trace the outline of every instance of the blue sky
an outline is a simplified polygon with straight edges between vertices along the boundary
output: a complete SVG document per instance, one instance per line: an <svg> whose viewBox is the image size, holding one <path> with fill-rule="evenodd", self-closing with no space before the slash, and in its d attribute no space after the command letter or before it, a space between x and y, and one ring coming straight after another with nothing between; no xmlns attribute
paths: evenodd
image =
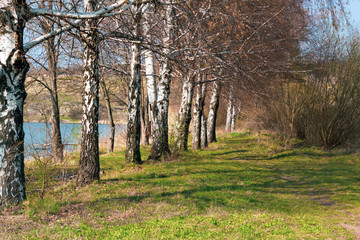
<svg viewBox="0 0 360 240"><path fill-rule="evenodd" d="M349 5L347 6L347 10L349 11L351 15L350 18L350 22L353 23L354 23L354 27L358 27L356 28L360 29L360 0L349 0Z"/></svg>

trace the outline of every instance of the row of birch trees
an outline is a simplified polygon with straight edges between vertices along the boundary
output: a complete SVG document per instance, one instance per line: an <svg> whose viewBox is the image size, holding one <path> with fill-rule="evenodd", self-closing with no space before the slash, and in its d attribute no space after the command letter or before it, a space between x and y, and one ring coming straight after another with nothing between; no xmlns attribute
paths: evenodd
<svg viewBox="0 0 360 240"><path fill-rule="evenodd" d="M63 161L63 146L60 128L60 114L58 101L57 70L62 58L73 58L74 55L61 55L65 48L77 49L76 60L82 60L82 131L80 157L77 184L82 186L100 178L99 147L99 95L101 89L107 101L109 116L112 115L108 88L99 76L103 67L122 73L128 80L127 90L128 96L128 113L126 139L126 160L130 163L141 164L140 144L141 138L141 124L151 136L151 152L148 158L157 160L170 155L169 138L169 101L172 80L181 81L182 94L175 126L175 151L187 150L190 122L193 117L193 149L199 149L216 140L216 122L220 98L228 104L228 130L234 129L236 117L244 103L242 95L266 94L266 89L284 73L289 73L300 51L300 44L306 31L307 15L303 1L293 0L261 0L247 1L231 0L227 1L211 0L85 0L81 1L75 0L1 0L0 6L0 204L16 204L25 199L23 108L26 95L25 82L31 61L39 64L36 58L37 51L45 51L48 60L43 66L49 71L49 80L41 83L49 92L51 97L51 110L52 148L56 161ZM142 87L141 80L144 71L146 84ZM142 123L146 116L151 125ZM113 140L108 149L113 151ZM141 95L146 94L141 105ZM113 132L115 127L111 120Z"/></svg>

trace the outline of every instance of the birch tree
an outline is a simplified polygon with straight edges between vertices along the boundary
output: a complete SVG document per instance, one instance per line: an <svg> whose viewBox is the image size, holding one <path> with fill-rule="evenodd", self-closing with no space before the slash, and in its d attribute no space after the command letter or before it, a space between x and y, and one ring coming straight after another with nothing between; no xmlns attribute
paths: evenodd
<svg viewBox="0 0 360 240"><path fill-rule="evenodd" d="M213 84L212 90L212 94L210 102L207 127L207 132L208 142L210 143L215 142L217 141L216 136L216 122L220 99L221 83L217 81L216 80Z"/></svg>
<svg viewBox="0 0 360 240"><path fill-rule="evenodd" d="M141 159L140 148L141 127L140 116L140 106L141 84L141 46L139 42L132 42L131 45L130 79L128 97L128 119L127 128L126 151L126 162L131 163L139 164L143 161ZM142 14L140 5L135 5L132 9L134 17L133 20L134 32L134 36L138 38L140 37L141 27L141 18Z"/></svg>
<svg viewBox="0 0 360 240"><path fill-rule="evenodd" d="M191 113L194 89L197 84L196 82L202 82L200 75L208 68L201 68L202 64L206 59L206 55L208 54L209 40L211 43L207 24L210 17L210 10L212 6L212 1L205 2L194 0L181 7L182 14L178 21L183 23L184 28L179 29L181 38L178 43L182 49L178 50L181 54L183 58L182 61L183 66L178 66L180 74L183 79L182 94L180 108L176 119L175 128L175 145L177 150L188 150L188 145L189 128L191 120ZM196 134L200 139L200 131Z"/></svg>
<svg viewBox="0 0 360 240"><path fill-rule="evenodd" d="M207 129L207 118L205 114L203 114L202 119L201 136L201 148L207 148L208 146Z"/></svg>
<svg viewBox="0 0 360 240"><path fill-rule="evenodd" d="M226 116L226 120L225 131L228 132L233 133L235 130L235 124L238 113L237 115L237 109L235 105L234 104L233 99L229 99L228 104Z"/></svg>
<svg viewBox="0 0 360 240"><path fill-rule="evenodd" d="M83 60L84 64L83 83L83 94L82 92L83 102L82 131L80 157L78 174L77 179L77 184L80 185L88 184L100 178L99 174L100 170L99 159L99 134L98 129L99 107L99 46L100 42L98 30L98 18L110 11L122 5L125 1L120 1L108 7L98 10L97 10L99 2L96 0L84 0L84 14L70 13L65 14L61 13L44 11L37 11L37 13L45 15L53 15L62 17L77 18L85 18L84 29L80 34L84 42L84 51Z"/></svg>
<svg viewBox="0 0 360 240"><path fill-rule="evenodd" d="M28 9L25 0L7 0L0 3L0 110L1 108L0 118L0 204L15 204L20 202L26 198L25 189L24 158L24 147L23 143L24 139L23 122L23 106L26 95L24 84L25 79L29 66L24 55L23 35L26 21L28 20Z"/></svg>
<svg viewBox="0 0 360 240"><path fill-rule="evenodd" d="M176 129L175 136L175 145L178 150L188 150L188 142L189 130L191 119L191 113L192 105L194 90L196 74L189 71L184 80L183 79L182 94L180 108L177 116L175 125Z"/></svg>
<svg viewBox="0 0 360 240"><path fill-rule="evenodd" d="M99 107L99 43L100 45L97 19L89 19L85 20L83 33L84 45L84 49L83 62L84 66L83 81L83 89L82 98L83 102L82 117L82 130L80 156L78 176L77 177L77 184L82 185L91 183L95 180L100 180L99 147L99 134L98 129ZM84 12L91 12L96 11L99 3L97 0L84 0Z"/></svg>
<svg viewBox="0 0 360 240"><path fill-rule="evenodd" d="M151 124L151 128L152 144L156 141L156 136L153 135L157 130L158 126L157 119L157 100L158 96L157 91L157 83L156 79L157 75L155 69L155 57L153 52L149 49L144 49L143 53L144 55L145 73L148 102L150 111L149 112ZM153 33L152 24L152 20L154 16L153 10L151 4L145 12L143 18L143 29L145 37L148 41L153 41L154 37L152 33Z"/></svg>
<svg viewBox="0 0 360 240"><path fill-rule="evenodd" d="M168 118L169 100L172 69L172 64L170 59L167 57L171 55L171 45L174 37L175 11L172 0L169 0L164 2L164 36L162 40L163 46L162 55L160 58L160 65L158 86L156 86L155 70L154 65L154 54L149 49L145 53L145 62L147 81L147 86L149 98L152 122L152 145L149 159L158 159L171 153L168 142ZM151 13L149 10L145 16L146 21L144 25L144 31L146 32L148 40L152 38L151 33L151 27L150 23Z"/></svg>
<svg viewBox="0 0 360 240"><path fill-rule="evenodd" d="M192 145L193 149L198 149L202 148L205 144L205 137L207 143L207 138L203 135L205 132L203 128L204 126L204 120L206 123L206 118L204 114L204 110L206 93L206 83L202 83L198 85L196 94L196 98L193 111L194 111L193 126L193 140Z"/></svg>

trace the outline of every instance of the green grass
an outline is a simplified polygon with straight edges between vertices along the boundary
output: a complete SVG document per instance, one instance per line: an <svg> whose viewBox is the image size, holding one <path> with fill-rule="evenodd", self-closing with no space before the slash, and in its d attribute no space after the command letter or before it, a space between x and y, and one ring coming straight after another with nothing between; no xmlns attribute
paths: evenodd
<svg viewBox="0 0 360 240"><path fill-rule="evenodd" d="M170 161L146 163L140 166L126 166L124 162L124 151L101 155L101 166L104 173L101 181L82 188L75 188L73 180L59 184L48 193L44 200L38 200L35 196L30 194L29 201L25 202L18 214L26 216L28 229L6 231L9 239L355 239L353 228L359 227L358 222L360 215L360 164L359 157L355 154L344 152L326 152L314 147L310 148L304 147L283 148L277 138L269 135L255 136L247 133L227 135L205 150L185 152L181 157ZM142 154L145 160L149 153L149 148L144 148Z"/></svg>

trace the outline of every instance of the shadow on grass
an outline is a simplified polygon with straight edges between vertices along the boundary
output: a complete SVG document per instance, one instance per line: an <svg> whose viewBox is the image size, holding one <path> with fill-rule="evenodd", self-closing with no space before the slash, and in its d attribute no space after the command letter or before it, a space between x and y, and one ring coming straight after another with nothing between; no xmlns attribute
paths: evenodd
<svg viewBox="0 0 360 240"><path fill-rule="evenodd" d="M268 168L257 169L219 170L198 171L175 174L160 175L153 173L141 176L133 176L132 179L126 178L118 180L134 181L149 186L147 191L134 195L110 198L100 198L96 201L104 202L109 201L123 201L131 203L139 203L145 201L155 203L167 202L171 204L177 203L186 204L195 204L197 210L203 210L211 206L218 206L237 211L244 209L258 209L262 210L273 209L286 212L296 212L300 209L308 212L309 206L330 207L334 205L334 201L329 199L335 196L342 196L346 199L350 190L351 195L359 195L359 189L358 185L359 179L358 175L354 172L349 174L349 166L341 166L318 165L299 168L295 165L284 169L284 165L275 165ZM180 181L185 176L191 180L193 175L197 175L202 181L196 182L187 186L188 189L177 191L186 185L186 181ZM175 177L179 179L179 183L170 185L164 180L170 177ZM159 185L171 188L171 190L162 191L157 188Z"/></svg>
<svg viewBox="0 0 360 240"><path fill-rule="evenodd" d="M346 202L354 201L360 197L359 176L358 172L354 170L354 166L345 161L333 162L328 162L329 158L350 155L346 153L338 153L326 152L316 149L305 149L285 150L275 153L266 153L255 151L250 149L228 150L215 152L201 153L194 151L184 154L184 161L178 161L174 163L166 163L158 167L150 167L141 172L133 173L127 173L120 177L100 181L105 184L112 184L113 189L118 189L124 181L128 183L130 188L119 194L115 193L108 197L97 195L91 204L111 202L122 204L161 203L165 202L174 205L174 207L185 206L201 211L212 206L218 206L235 211L241 211L245 209L258 209L263 210L274 209L278 211L289 212L308 211L312 209L334 206L333 197L340 198ZM230 140L223 140L227 144L232 144L232 149L239 148L239 142L253 143L253 139L242 139L236 135L235 138ZM266 159L266 165L260 163ZM304 159L310 160L304 163ZM317 161L323 159L327 161Z"/></svg>
<svg viewBox="0 0 360 240"><path fill-rule="evenodd" d="M218 153L213 153L208 156L222 156L231 154L242 153L248 152L248 150L233 150L235 151L230 151Z"/></svg>
<svg viewBox="0 0 360 240"><path fill-rule="evenodd" d="M312 150L306 151L293 151L289 152L285 150L284 149L284 153L270 155L270 156L265 154L247 155L239 155L237 159L247 160L251 161L252 160L279 160L288 158L293 157L305 157L313 159L321 158L326 157L347 156L351 155L351 153L344 152L340 153L322 152L310 151ZM234 151L226 153L228 154L234 153L240 151ZM225 155L227 154L225 153L221 155ZM242 152L246 152L248 151L244 151ZM216 154L213 155L216 156Z"/></svg>

